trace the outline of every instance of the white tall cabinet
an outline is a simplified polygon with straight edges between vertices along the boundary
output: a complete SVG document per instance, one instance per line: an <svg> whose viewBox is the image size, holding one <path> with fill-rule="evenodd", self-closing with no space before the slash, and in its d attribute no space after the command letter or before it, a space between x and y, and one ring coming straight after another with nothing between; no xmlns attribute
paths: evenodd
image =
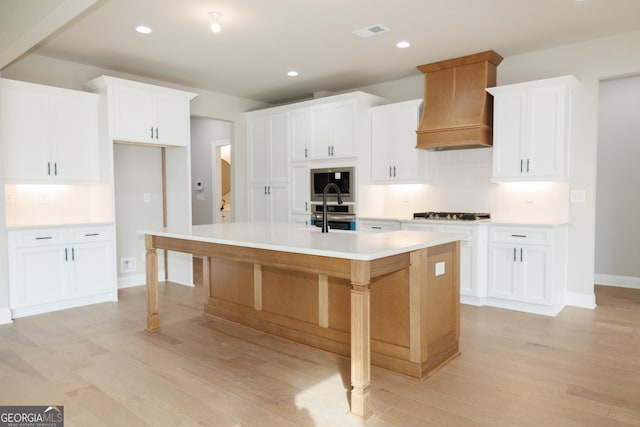
<svg viewBox="0 0 640 427"><path fill-rule="evenodd" d="M248 117L248 128L247 149L248 153L249 211L249 221L267 221L284 222L288 220L289 162L289 118L287 113L271 114Z"/></svg>
<svg viewBox="0 0 640 427"><path fill-rule="evenodd" d="M568 152L571 122L571 90L579 84L573 75L542 80L495 87L486 90L494 96L493 157L493 181L536 181L565 180L568 176Z"/></svg>

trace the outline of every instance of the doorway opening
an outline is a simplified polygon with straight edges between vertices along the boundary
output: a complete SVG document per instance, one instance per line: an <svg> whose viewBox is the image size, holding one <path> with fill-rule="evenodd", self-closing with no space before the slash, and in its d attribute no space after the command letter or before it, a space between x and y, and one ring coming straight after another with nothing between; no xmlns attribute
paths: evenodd
<svg viewBox="0 0 640 427"><path fill-rule="evenodd" d="M233 190L232 131L232 122L204 117L191 117L191 167L192 189L192 224L196 225L229 222L233 220L232 199Z"/></svg>

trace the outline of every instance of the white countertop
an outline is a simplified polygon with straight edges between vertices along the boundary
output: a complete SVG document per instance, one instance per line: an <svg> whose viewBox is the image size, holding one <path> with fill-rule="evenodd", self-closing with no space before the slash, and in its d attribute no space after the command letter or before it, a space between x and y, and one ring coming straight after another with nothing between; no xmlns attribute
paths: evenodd
<svg viewBox="0 0 640 427"><path fill-rule="evenodd" d="M318 227L294 224L253 222L249 223L235 222L236 223L202 225L194 226L183 229L139 229L138 234L144 234L213 243L330 257L361 260L372 260L460 240L464 236L454 233L441 233L403 230L377 233L362 233L350 231L332 230L328 233L321 233Z"/></svg>
<svg viewBox="0 0 640 427"><path fill-rule="evenodd" d="M543 221L509 220L497 219L467 220L446 220L440 219L436 220L407 218L393 218L371 217L358 217L357 220L372 221L380 221L412 223L417 223L447 225L493 225L518 226L549 227L554 227L567 225L568 221L555 220Z"/></svg>

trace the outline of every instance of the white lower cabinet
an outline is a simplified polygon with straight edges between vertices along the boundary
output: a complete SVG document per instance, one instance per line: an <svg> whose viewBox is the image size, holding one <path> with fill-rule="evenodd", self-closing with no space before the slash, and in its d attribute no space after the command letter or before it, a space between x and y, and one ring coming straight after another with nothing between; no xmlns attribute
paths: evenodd
<svg viewBox="0 0 640 427"><path fill-rule="evenodd" d="M489 280L487 304L506 308L510 308L542 314L555 315L564 307L564 296L566 285L567 241L567 226L554 227L492 226L489 241Z"/></svg>
<svg viewBox="0 0 640 427"><path fill-rule="evenodd" d="M471 223L467 222L454 222L448 221L446 225L440 221L415 220L411 221L403 221L401 225L402 229L409 230L454 233L461 234L460 247L460 288L461 302L473 305L482 305L487 291L487 259L486 255L488 228L488 223L478 222Z"/></svg>
<svg viewBox="0 0 640 427"><path fill-rule="evenodd" d="M114 255L113 230L112 226L97 226L19 230L8 231L9 251L10 306L13 318L21 317L105 301L117 301Z"/></svg>

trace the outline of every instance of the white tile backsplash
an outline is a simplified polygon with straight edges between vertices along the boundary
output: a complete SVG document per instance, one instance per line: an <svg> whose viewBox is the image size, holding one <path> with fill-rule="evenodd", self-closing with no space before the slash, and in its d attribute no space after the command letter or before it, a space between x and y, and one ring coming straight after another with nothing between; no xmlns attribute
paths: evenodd
<svg viewBox="0 0 640 427"><path fill-rule="evenodd" d="M360 203L359 210L361 216L400 218L411 217L414 212L429 211L448 211L489 212L494 219L504 221L525 221L530 222L567 221L569 216L569 186L566 182L524 183L512 183L496 184L491 182L492 170L492 148L473 149L429 152L429 184L406 185L368 186L375 188L361 195L360 200L368 199L366 203Z"/></svg>

